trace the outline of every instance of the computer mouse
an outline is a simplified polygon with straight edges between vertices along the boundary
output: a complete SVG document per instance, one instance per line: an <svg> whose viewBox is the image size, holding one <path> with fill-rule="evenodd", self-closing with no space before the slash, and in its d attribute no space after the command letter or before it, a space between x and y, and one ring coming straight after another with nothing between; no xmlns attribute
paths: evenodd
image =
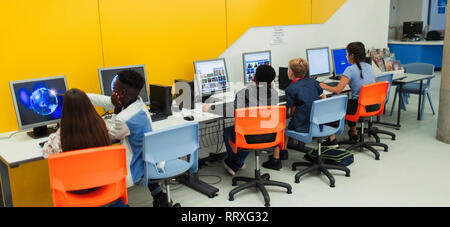
<svg viewBox="0 0 450 227"><path fill-rule="evenodd" d="M189 121L193 121L194 119L194 117L190 115L191 116L186 116L185 115L184 120Z"/></svg>

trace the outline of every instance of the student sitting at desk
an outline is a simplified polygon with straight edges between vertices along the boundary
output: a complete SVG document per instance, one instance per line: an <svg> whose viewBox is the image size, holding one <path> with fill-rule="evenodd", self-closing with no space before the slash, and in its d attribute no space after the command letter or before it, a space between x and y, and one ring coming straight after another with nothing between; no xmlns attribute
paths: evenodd
<svg viewBox="0 0 450 227"><path fill-rule="evenodd" d="M49 136L49 140L44 145L42 151L44 158L48 158L49 155L64 152L96 147L109 146L111 145L111 141L106 124L96 111L94 107L85 93L78 89L74 88L69 90L64 94L64 99L60 127L57 131ZM93 188L75 191L71 191L71 193L78 194L83 194L97 190L101 187ZM110 206L127 206L120 199Z"/></svg>
<svg viewBox="0 0 450 227"><path fill-rule="evenodd" d="M261 65L256 69L256 73L253 79L255 83L247 86L247 87L241 90L236 94L233 107L226 105L218 107L218 105L204 104L202 111L214 113L220 115L224 115L227 117L234 117L234 109L258 106L262 106L277 105L279 100L277 91L272 86L272 82L275 78L276 74L272 66L268 65ZM235 154L228 140L235 141L235 133L234 126L231 127L225 128L223 134L224 141L228 155L224 162L224 166L228 173L234 176L236 172L244 166L244 162L250 152L240 151ZM274 148L274 149L279 151L278 147Z"/></svg>
<svg viewBox="0 0 450 227"><path fill-rule="evenodd" d="M99 106L108 109L114 109L114 113L111 119L106 121L111 139L116 140L121 140L121 143L125 145L127 149L127 165L128 169L127 186L129 187L134 184L138 184L144 175L143 144L144 133L151 131L151 119L145 104L139 94L145 83L143 76L132 70L125 70L118 73L118 80L115 82L113 92L111 97L93 94L88 94L89 98L95 106ZM153 197L153 207L168 206L167 197L158 183L150 182L148 187Z"/></svg>
<svg viewBox="0 0 450 227"><path fill-rule="evenodd" d="M64 95L64 99L60 127L57 131L49 136L49 140L44 144L42 152L45 159L51 154L89 148L105 146L111 145L111 140L109 136L107 128L102 118L98 115L89 99L85 93L78 89L74 88L67 91Z"/></svg>
<svg viewBox="0 0 450 227"><path fill-rule="evenodd" d="M362 86L376 82L374 72L372 66L365 62L365 47L363 43L359 42L353 42L347 45L347 59L351 66L347 67L343 74L340 81L338 85L334 87L329 86L323 83L319 83L321 87L326 90L332 92L339 95L348 83L352 91L351 92L352 97L349 100L347 106L347 114L353 115L357 112L359 92ZM350 141L354 142L354 143L358 142L357 130L356 126L356 122L347 121L351 129L348 133ZM336 140L334 134L331 138L332 141ZM374 106L372 112L380 107Z"/></svg>
<svg viewBox="0 0 450 227"><path fill-rule="evenodd" d="M310 115L312 104L315 100L326 97L321 88L316 80L309 78L305 78L306 73L308 72L309 66L308 62L302 58L296 58L289 61L288 74L289 79L292 81L285 91L286 93L286 105L290 110L289 117L291 118L287 120L287 129L305 133L309 132ZM274 150L274 155L270 157L268 161L262 164L263 167L276 170L281 169L281 162L279 156L282 159L287 159L287 152L279 154ZM286 136L285 141L284 150L286 150L288 138ZM329 144L330 147L333 144Z"/></svg>

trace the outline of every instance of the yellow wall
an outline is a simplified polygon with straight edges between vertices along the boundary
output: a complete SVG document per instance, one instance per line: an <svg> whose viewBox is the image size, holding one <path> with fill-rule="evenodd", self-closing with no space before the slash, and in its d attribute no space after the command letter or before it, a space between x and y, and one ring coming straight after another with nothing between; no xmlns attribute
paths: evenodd
<svg viewBox="0 0 450 227"><path fill-rule="evenodd" d="M321 23L325 23L346 1L347 0L312 0L312 10L311 8L312 16L312 22L310 23L316 24Z"/></svg>
<svg viewBox="0 0 450 227"><path fill-rule="evenodd" d="M100 93L97 69L103 67L145 64L149 83L172 85L174 79L180 78L193 80L193 61L217 58L222 53L251 27L316 23L324 23L346 0L175 0L166 1L146 0L41 0L37 1L21 0L10 1L0 1L0 87L0 94L3 99L3 111L0 111L0 133L19 129L9 87L9 81L61 75L66 75L69 88L77 87L89 92Z"/></svg>
<svg viewBox="0 0 450 227"><path fill-rule="evenodd" d="M229 47L250 28L258 26L291 25L298 24L311 24L311 0L227 0L227 17L228 41Z"/></svg>
<svg viewBox="0 0 450 227"><path fill-rule="evenodd" d="M97 2L90 0L42 0L36 1L20 0L0 1L0 97L2 97L2 109L0 113L0 132L17 130L18 126L9 86L9 81L62 75L66 75L67 82L70 87L77 87L90 92L99 92L100 88L98 83L97 68L102 66L102 60Z"/></svg>
<svg viewBox="0 0 450 227"><path fill-rule="evenodd" d="M221 54L226 48L226 37L225 0L200 0L190 1L182 0L160 1L155 5L155 1L129 0L125 1L119 0L100 0L102 31L105 63L106 67L140 64L145 64L149 83L156 84L172 85L175 79L185 79L192 80L194 76L193 61L215 58Z"/></svg>

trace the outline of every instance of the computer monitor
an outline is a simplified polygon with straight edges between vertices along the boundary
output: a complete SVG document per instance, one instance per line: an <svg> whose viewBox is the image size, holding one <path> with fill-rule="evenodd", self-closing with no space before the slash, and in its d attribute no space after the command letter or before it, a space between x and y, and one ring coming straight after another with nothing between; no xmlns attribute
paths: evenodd
<svg viewBox="0 0 450 227"><path fill-rule="evenodd" d="M199 90L202 97L209 96L215 93L215 92L226 91L230 88L228 76L226 66L225 59L221 58L222 59L218 59L199 61L195 61L194 64L196 78Z"/></svg>
<svg viewBox="0 0 450 227"><path fill-rule="evenodd" d="M168 116L173 114L172 113L171 109L172 103L172 87L170 86L165 86L153 84L149 84L150 98L150 112L155 113L163 114Z"/></svg>
<svg viewBox="0 0 450 227"><path fill-rule="evenodd" d="M247 53L243 53L243 58L244 80L244 84L246 85L252 83L256 72L256 68L260 65L270 65L271 63L271 52L269 49L268 51L264 51Z"/></svg>
<svg viewBox="0 0 450 227"><path fill-rule="evenodd" d="M330 74L329 50L328 47L324 47L322 48L306 49L307 60L309 64L309 76L312 77L325 76Z"/></svg>
<svg viewBox="0 0 450 227"><path fill-rule="evenodd" d="M404 22L403 25L403 38L413 38L422 34L423 30L423 21L411 21L407 22Z"/></svg>
<svg viewBox="0 0 450 227"><path fill-rule="evenodd" d="M28 135L34 138L44 137L53 131L47 128L47 125L51 124L58 123L62 114L63 95L67 90L67 85L65 76L55 76L46 78L34 79L10 82L10 88L16 113L19 129L22 130L33 128L33 132L29 132Z"/></svg>
<svg viewBox="0 0 450 227"><path fill-rule="evenodd" d="M104 95L111 96L113 91L114 85L118 77L118 73L123 70L133 70L137 72L141 75L142 75L145 81L145 84L140 92L140 96L145 104L149 106L149 99L148 86L146 74L145 65L136 65L134 66L112 67L106 68L102 68L98 69L102 94Z"/></svg>
<svg viewBox="0 0 450 227"><path fill-rule="evenodd" d="M288 78L288 68L286 67L279 67L279 76L278 74L279 82L279 89L284 90L289 86L292 81Z"/></svg>
<svg viewBox="0 0 450 227"><path fill-rule="evenodd" d="M347 58L347 53L346 48L342 48L340 49L332 49L331 53L332 53L333 64L333 68L335 76L339 76L343 74L346 68L351 65L348 61Z"/></svg>

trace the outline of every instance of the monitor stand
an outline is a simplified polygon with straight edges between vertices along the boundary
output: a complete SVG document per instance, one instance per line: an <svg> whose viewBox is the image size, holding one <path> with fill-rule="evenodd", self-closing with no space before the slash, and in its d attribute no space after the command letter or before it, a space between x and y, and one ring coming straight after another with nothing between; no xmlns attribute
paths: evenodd
<svg viewBox="0 0 450 227"><path fill-rule="evenodd" d="M27 132L27 135L34 139L37 139L47 137L52 133L56 132L56 129L50 128L49 128L46 126L43 126L39 127L33 128L33 131L31 131Z"/></svg>
<svg viewBox="0 0 450 227"><path fill-rule="evenodd" d="M334 72L333 75L329 77L329 79L334 80L339 80L342 78L340 76L336 76Z"/></svg>

